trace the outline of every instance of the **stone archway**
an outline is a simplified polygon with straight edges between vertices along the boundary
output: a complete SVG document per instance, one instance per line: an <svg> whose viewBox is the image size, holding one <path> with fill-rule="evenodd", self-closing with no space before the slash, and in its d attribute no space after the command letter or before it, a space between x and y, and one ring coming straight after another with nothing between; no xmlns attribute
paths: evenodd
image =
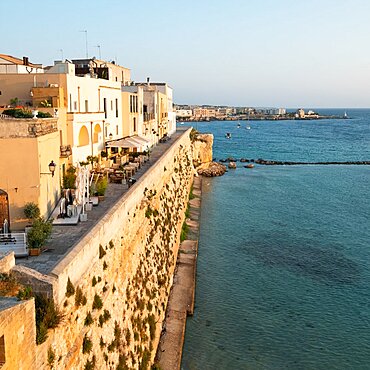
<svg viewBox="0 0 370 370"><path fill-rule="evenodd" d="M4 228L3 227L4 220L7 219L9 225L9 207L8 194L4 191L0 189L0 229Z"/></svg>

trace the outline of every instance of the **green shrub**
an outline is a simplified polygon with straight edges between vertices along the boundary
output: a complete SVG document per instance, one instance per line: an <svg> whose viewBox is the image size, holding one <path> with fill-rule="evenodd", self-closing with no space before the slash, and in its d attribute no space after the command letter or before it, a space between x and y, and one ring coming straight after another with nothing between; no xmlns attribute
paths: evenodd
<svg viewBox="0 0 370 370"><path fill-rule="evenodd" d="M76 175L76 171L77 171L76 167L72 166L69 166L66 171L63 175L63 188L66 189L75 189Z"/></svg>
<svg viewBox="0 0 370 370"><path fill-rule="evenodd" d="M88 312L85 319L84 324L84 326L89 326L93 323L93 319L91 314L92 313Z"/></svg>
<svg viewBox="0 0 370 370"><path fill-rule="evenodd" d="M78 307L81 305L85 305L87 303L87 299L85 295L83 293L81 288L79 287L76 288L75 301L75 306Z"/></svg>
<svg viewBox="0 0 370 370"><path fill-rule="evenodd" d="M148 316L148 321L150 333L150 336L151 340L154 340L155 336L156 328L156 324L154 314L153 316L152 314Z"/></svg>
<svg viewBox="0 0 370 370"><path fill-rule="evenodd" d="M84 339L83 337L82 352L83 354L88 353L90 353L92 349L93 345L93 344L90 338L85 334Z"/></svg>
<svg viewBox="0 0 370 370"><path fill-rule="evenodd" d="M93 302L92 309L101 309L103 307L103 303L101 297L97 294L95 294Z"/></svg>
<svg viewBox="0 0 370 370"><path fill-rule="evenodd" d="M51 347L49 347L48 350L47 355L47 359L49 367L52 368L55 360L55 353Z"/></svg>
<svg viewBox="0 0 370 370"><path fill-rule="evenodd" d="M99 259L103 258L106 254L106 252L100 243L99 248Z"/></svg>
<svg viewBox="0 0 370 370"><path fill-rule="evenodd" d="M153 212L150 206L148 206L145 212L145 216L146 218L150 218Z"/></svg>
<svg viewBox="0 0 370 370"><path fill-rule="evenodd" d="M26 109L18 108L13 108L11 109L7 109L3 111L3 114L6 115L16 118L33 118L33 115L31 111Z"/></svg>
<svg viewBox="0 0 370 370"><path fill-rule="evenodd" d="M39 219L34 220L32 227L28 233L27 236L28 246L31 248L41 248L44 244L51 234L52 228L52 221L46 221L42 218L37 218Z"/></svg>
<svg viewBox="0 0 370 370"><path fill-rule="evenodd" d="M39 344L43 343L47 337L47 330L51 328L56 328L61 322L63 318L63 315L57 306L55 306L53 299L48 298L45 296L36 294L35 297L36 324L36 343Z"/></svg>
<svg viewBox="0 0 370 370"><path fill-rule="evenodd" d="M96 362L96 358L94 354L91 360L87 360L86 364L85 362L84 370L91 370L95 369Z"/></svg>
<svg viewBox="0 0 370 370"><path fill-rule="evenodd" d="M41 344L46 341L47 337L47 330L48 330L46 326L42 321L38 326L36 322L36 343L37 345Z"/></svg>
<svg viewBox="0 0 370 370"><path fill-rule="evenodd" d="M19 290L17 296L18 300L27 300L33 297L33 292L31 287L29 286L27 286L22 289Z"/></svg>
<svg viewBox="0 0 370 370"><path fill-rule="evenodd" d="M99 179L95 186L95 195L102 196L104 196L108 185L108 181L106 177L103 177Z"/></svg>
<svg viewBox="0 0 370 370"><path fill-rule="evenodd" d="M180 241L182 242L182 241L186 240L189 228L185 221L184 222L182 226L180 237Z"/></svg>
<svg viewBox="0 0 370 370"><path fill-rule="evenodd" d="M71 281L70 280L69 276L68 278L66 290L66 297L70 297L71 296L75 293L75 289Z"/></svg>
<svg viewBox="0 0 370 370"><path fill-rule="evenodd" d="M118 364L116 368L116 370L128 370L129 368L127 364L127 359L125 355L121 354L119 356Z"/></svg>
<svg viewBox="0 0 370 370"><path fill-rule="evenodd" d="M53 116L48 112L40 112L42 111L38 112L37 117L40 118L52 118Z"/></svg>
<svg viewBox="0 0 370 370"><path fill-rule="evenodd" d="M105 347L106 343L104 341L102 335L100 338L100 346L101 348Z"/></svg>
<svg viewBox="0 0 370 370"><path fill-rule="evenodd" d="M118 347L120 343L121 339L121 333L122 335L121 329L118 324L116 320L115 322L114 335L117 346Z"/></svg>
<svg viewBox="0 0 370 370"><path fill-rule="evenodd" d="M32 220L36 219L40 217L40 211L39 207L36 203L32 202L29 202L25 204L24 209L24 213L26 217L27 218Z"/></svg>
<svg viewBox="0 0 370 370"><path fill-rule="evenodd" d="M139 366L139 370L147 370L150 362L150 352L146 349L145 349L143 354L142 359Z"/></svg>

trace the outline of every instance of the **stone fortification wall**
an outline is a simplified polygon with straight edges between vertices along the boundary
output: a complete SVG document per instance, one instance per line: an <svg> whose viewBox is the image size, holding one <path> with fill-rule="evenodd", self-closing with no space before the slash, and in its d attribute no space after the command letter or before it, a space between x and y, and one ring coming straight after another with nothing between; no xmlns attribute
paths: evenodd
<svg viewBox="0 0 370 370"><path fill-rule="evenodd" d="M212 158L213 134L195 134L193 142L193 157L195 166L208 166L208 164L212 162Z"/></svg>
<svg viewBox="0 0 370 370"><path fill-rule="evenodd" d="M37 369L49 368L48 358L50 353L54 354L53 369L79 369L88 368L94 364L96 368L148 369L153 361L161 330L177 257L181 229L193 175L191 143L188 130L174 143L162 157L103 218L73 249L52 271L51 278L58 283L53 284L53 292L56 302L64 314L63 324L53 330L49 330L48 339L36 348Z"/></svg>
<svg viewBox="0 0 370 370"><path fill-rule="evenodd" d="M2 298L0 304L0 359L5 362L1 367L2 370L12 370L16 369L20 370L37 369L35 353L36 352L35 333L35 310L34 299L19 302L16 298Z"/></svg>

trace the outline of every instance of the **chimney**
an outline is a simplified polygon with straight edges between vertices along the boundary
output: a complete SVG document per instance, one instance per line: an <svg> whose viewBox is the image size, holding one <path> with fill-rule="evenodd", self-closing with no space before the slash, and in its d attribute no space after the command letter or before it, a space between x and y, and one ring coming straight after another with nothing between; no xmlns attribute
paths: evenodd
<svg viewBox="0 0 370 370"><path fill-rule="evenodd" d="M23 65L28 66L29 65L29 61L28 57L23 57Z"/></svg>
<svg viewBox="0 0 370 370"><path fill-rule="evenodd" d="M147 84L149 87L150 83L150 77L147 77Z"/></svg>

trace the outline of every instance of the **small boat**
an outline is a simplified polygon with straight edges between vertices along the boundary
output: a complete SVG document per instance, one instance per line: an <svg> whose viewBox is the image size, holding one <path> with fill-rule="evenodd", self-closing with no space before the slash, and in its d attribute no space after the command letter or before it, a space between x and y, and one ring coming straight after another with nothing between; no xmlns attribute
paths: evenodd
<svg viewBox="0 0 370 370"><path fill-rule="evenodd" d="M349 118L346 111L345 110L343 117L344 119L348 119Z"/></svg>
<svg viewBox="0 0 370 370"><path fill-rule="evenodd" d="M225 136L227 139L231 139L231 133L227 132L225 135Z"/></svg>
<svg viewBox="0 0 370 370"><path fill-rule="evenodd" d="M254 164L250 164L252 163L246 165L243 167L248 168L254 168Z"/></svg>
<svg viewBox="0 0 370 370"><path fill-rule="evenodd" d="M230 161L228 165L228 168L231 169L236 169L236 163L232 161Z"/></svg>
<svg viewBox="0 0 370 370"><path fill-rule="evenodd" d="M246 129L249 130L252 128L250 126L246 126Z"/></svg>
<svg viewBox="0 0 370 370"><path fill-rule="evenodd" d="M237 128L240 128L241 126L240 122L239 124L238 122Z"/></svg>

